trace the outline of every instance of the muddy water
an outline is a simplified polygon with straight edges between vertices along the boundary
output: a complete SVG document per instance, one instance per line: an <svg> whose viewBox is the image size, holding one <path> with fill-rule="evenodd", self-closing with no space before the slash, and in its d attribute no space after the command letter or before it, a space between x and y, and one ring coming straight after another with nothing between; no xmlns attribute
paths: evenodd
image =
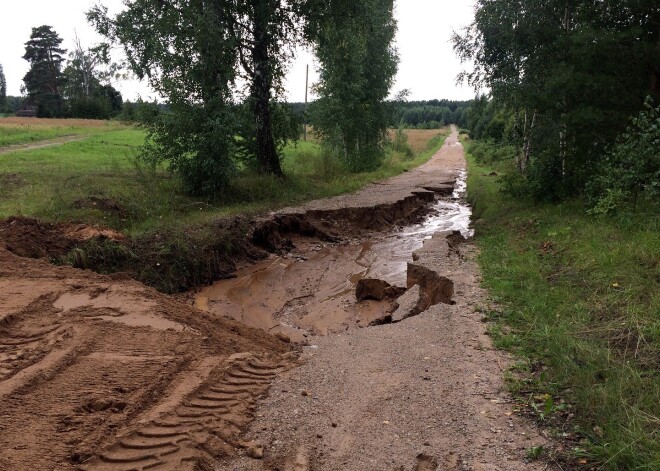
<svg viewBox="0 0 660 471"><path fill-rule="evenodd" d="M458 230L465 236L471 236L470 224L471 210L465 202L466 172L460 172L452 197L438 200L433 205L429 214L422 223L408 226L395 231L365 240L339 245L322 244L304 239L295 241L296 250L285 256L273 256L261 262L239 270L235 279L217 281L194 295L194 304L199 309L233 318L245 324L274 333L282 332L296 342L312 335L322 335L345 330L353 326L365 326L391 309L390 303L371 301L356 303L354 286L361 278L376 278L385 280L394 285L405 287L407 263L412 260L412 253L436 232Z"/></svg>

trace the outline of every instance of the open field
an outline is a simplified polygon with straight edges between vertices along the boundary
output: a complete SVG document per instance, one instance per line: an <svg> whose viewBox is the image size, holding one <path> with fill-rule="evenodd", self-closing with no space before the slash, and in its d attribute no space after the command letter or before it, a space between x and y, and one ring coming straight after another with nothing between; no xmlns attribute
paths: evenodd
<svg viewBox="0 0 660 471"><path fill-rule="evenodd" d="M410 131L411 138L421 150L413 159L407 160L397 154L390 155L384 166L373 172L348 174L336 160L323 154L318 143L300 142L285 148L283 166L288 177L285 182L275 178L244 173L237 178L232 192L215 201L201 201L184 195L177 180L162 169L155 170L141 166L136 158L144 139L144 131L112 123L76 120L72 121L60 120L52 127L47 127L47 120L35 120L32 126L32 120L10 119L14 127L28 126L31 130L23 132L23 140L43 130L42 138L49 139L56 133L81 133L85 139L55 147L5 153L0 156L0 218L17 215L35 217L51 221L74 221L100 224L129 232L145 230L155 226L197 223L236 213L261 211L320 197L330 196L357 189L369 182L397 174L425 162L442 145L443 139L432 139L441 132Z"/></svg>
<svg viewBox="0 0 660 471"><path fill-rule="evenodd" d="M118 122L80 119L49 119L9 117L0 119L0 147L29 143L66 136L84 136L126 128L126 126Z"/></svg>
<svg viewBox="0 0 660 471"><path fill-rule="evenodd" d="M558 204L534 204L525 200L515 200L501 193L501 176L512 170L512 163L482 166L470 157L469 195L475 209L477 245L482 249L479 261L494 304L482 307L489 320L496 322L490 330L497 345L515 353L519 361L510 373L509 384L524 408L566 442L566 451L578 459L614 470L633 469L643 470L660 469L660 343L660 224L656 204L650 202L635 214L619 219L590 217L579 201L571 200ZM500 177L490 175L495 169Z"/></svg>
<svg viewBox="0 0 660 471"><path fill-rule="evenodd" d="M439 130L437 129L430 129L426 130L422 129L404 129L404 131L408 137L408 143L412 149L416 153L421 152L426 149L428 141L438 134ZM397 131L393 129L389 131L389 135L390 139L393 139L396 132Z"/></svg>

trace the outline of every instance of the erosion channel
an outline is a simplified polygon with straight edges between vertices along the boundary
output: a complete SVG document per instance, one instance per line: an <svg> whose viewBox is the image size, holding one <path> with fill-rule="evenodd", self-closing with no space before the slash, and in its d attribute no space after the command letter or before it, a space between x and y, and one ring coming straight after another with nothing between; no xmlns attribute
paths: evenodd
<svg viewBox="0 0 660 471"><path fill-rule="evenodd" d="M428 213L420 222L397 227L392 230L337 242L324 242L314 238L294 237L294 247L285 254L272 256L262 262L241 268L233 279L219 281L194 293L194 304L198 309L232 318L245 324L300 342L314 335L327 335L357 326L362 327L388 322L397 304L396 299L412 286L412 279L408 274L408 264L413 261L413 253L437 233L455 234L458 238L471 236L470 221L471 211L465 200L467 173L462 169L454 180L428 189L436 195L428 204Z"/></svg>

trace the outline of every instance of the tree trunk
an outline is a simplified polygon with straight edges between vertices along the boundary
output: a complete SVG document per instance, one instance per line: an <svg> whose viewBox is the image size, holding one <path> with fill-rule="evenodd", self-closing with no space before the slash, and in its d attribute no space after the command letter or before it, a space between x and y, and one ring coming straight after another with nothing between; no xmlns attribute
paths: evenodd
<svg viewBox="0 0 660 471"><path fill-rule="evenodd" d="M531 155L532 150L531 135L534 128L535 127L536 111L533 112L531 120L529 120L528 115L528 111L526 108L525 112L525 116L523 134L523 144L522 155L519 156L518 161L518 169L520 173L524 175L526 172L528 162Z"/></svg>
<svg viewBox="0 0 660 471"><path fill-rule="evenodd" d="M254 43L253 50L254 72L251 90L256 129L257 155L261 171L279 176L283 175L273 135L270 104L271 98L272 77L269 50L269 44L270 40L268 30L272 6L270 1L258 0L251 0L254 14L253 24Z"/></svg>

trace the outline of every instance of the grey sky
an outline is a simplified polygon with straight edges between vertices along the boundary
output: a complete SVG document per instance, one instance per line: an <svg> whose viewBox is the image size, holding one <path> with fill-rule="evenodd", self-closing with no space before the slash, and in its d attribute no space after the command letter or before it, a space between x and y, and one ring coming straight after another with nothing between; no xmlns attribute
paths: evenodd
<svg viewBox="0 0 660 471"><path fill-rule="evenodd" d="M470 99L475 93L468 87L460 87L455 84L455 77L463 68L455 57L449 40L453 29L458 30L470 23L473 17L474 0L397 0L396 16L399 23L397 46L401 60L399 71L393 93L405 88L411 91L410 99L431 99L435 98ZM27 71L27 62L22 59L24 52L24 43L28 40L32 27L48 24L52 26L64 40L63 46L71 50L75 31L85 45L92 45L100 39L86 21L85 13L97 0L25 0L18 2L3 0L3 24L0 30L0 62L4 67L9 95L19 95L22 78ZM310 84L316 77L313 55L301 50L295 62L291 65L287 79L288 100L301 102L304 98L305 65L310 63ZM116 83L125 99L135 99L139 94L145 99L153 94L146 85L135 81ZM113 11L118 11L122 6L122 0L99 0Z"/></svg>

